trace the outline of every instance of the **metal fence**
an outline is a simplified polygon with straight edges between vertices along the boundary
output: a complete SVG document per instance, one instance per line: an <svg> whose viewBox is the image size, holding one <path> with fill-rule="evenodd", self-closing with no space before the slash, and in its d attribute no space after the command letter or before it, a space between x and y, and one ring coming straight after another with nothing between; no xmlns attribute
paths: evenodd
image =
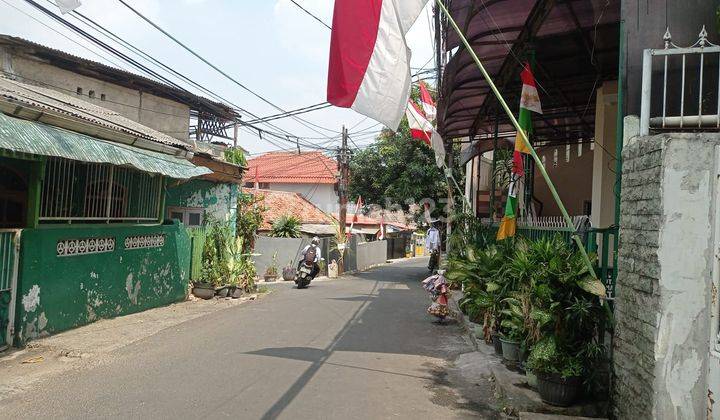
<svg viewBox="0 0 720 420"><path fill-rule="evenodd" d="M0 349L12 344L12 338L13 332L15 300L18 271L20 230L0 229Z"/></svg>
<svg viewBox="0 0 720 420"><path fill-rule="evenodd" d="M107 222L127 221L144 222L158 220L160 207L162 202L163 176L153 175L132 169L105 164L88 163L58 158L48 158L42 184L40 214L39 220L45 222L61 221L65 222L76 221Z"/></svg>
<svg viewBox="0 0 720 420"><path fill-rule="evenodd" d="M663 38L664 42L664 49L645 49L643 55L640 128L640 135L648 135L651 129L720 129L720 47L707 40L708 33L703 26L696 43L687 48L679 47L672 42L672 37L668 28ZM662 61L662 83L658 88L657 83L653 84L654 61ZM662 92L662 104L652 103L653 92ZM691 74L686 70L691 67ZM653 60L657 57L662 60Z"/></svg>

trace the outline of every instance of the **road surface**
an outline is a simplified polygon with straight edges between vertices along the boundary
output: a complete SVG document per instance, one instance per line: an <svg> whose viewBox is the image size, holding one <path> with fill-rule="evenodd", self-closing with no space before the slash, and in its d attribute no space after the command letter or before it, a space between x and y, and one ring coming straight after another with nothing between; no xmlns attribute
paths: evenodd
<svg viewBox="0 0 720 420"><path fill-rule="evenodd" d="M419 283L426 274L426 260L417 259L392 264L342 279L314 282L308 290L298 290L285 283L273 286L274 292L258 301L220 310L163 330L144 339L113 350L100 362L86 364L43 380L0 404L0 418L196 418L289 419L416 419L495 418L496 414L485 404L476 402L482 395L467 399L462 395L468 389L452 384L447 374L451 362L458 354L473 351L456 325L435 325L425 311L429 302ZM488 394L490 387L479 382L471 392Z"/></svg>

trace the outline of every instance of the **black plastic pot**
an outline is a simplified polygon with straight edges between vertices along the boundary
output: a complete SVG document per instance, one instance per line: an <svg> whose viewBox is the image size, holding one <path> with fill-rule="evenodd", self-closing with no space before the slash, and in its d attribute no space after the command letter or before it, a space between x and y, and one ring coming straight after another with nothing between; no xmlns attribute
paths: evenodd
<svg viewBox="0 0 720 420"><path fill-rule="evenodd" d="M491 332L491 337L494 348L495 353L499 356L503 356L502 342L501 342L499 334L496 332Z"/></svg>
<svg viewBox="0 0 720 420"><path fill-rule="evenodd" d="M572 405L581 393L582 389L582 379L579 377L573 377L563 378L560 374L537 373L537 390L542 400L547 404L564 407Z"/></svg>

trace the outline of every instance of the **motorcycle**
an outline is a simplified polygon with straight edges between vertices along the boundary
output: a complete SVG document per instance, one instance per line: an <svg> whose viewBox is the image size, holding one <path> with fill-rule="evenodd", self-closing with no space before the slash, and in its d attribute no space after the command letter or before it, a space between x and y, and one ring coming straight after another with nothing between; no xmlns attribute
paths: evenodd
<svg viewBox="0 0 720 420"><path fill-rule="evenodd" d="M299 266L296 273L295 282L298 289L306 288L315 277L313 273L316 264L313 259L305 259ZM325 260L321 258L320 261Z"/></svg>

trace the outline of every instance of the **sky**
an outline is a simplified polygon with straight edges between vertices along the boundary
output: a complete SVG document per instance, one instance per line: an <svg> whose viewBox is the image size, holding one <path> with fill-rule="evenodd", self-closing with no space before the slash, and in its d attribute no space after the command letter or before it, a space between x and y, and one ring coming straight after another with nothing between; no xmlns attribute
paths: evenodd
<svg viewBox="0 0 720 420"><path fill-rule="evenodd" d="M284 110L296 109L325 101L330 30L304 12L289 0L126 0L126 2L235 79ZM81 0L79 11L152 56L241 107L259 116L273 115L280 111L258 99L191 55L134 14L117 0ZM21 37L86 58L131 71L138 72L42 14L23 0L0 0L0 33ZM349 129L355 145L361 147L373 141L373 133L381 128L376 122L350 110L331 107L300 116L320 128L287 118L272 123L294 135L309 139L304 141L333 148L339 145L339 134L343 124ZM430 2L407 36L408 44L413 52L411 66L417 68L434 66ZM290 142L273 139L274 145L254 133L241 131L239 143L253 155L282 148L294 148ZM327 24L332 22L333 0L295 0ZM58 14L58 9L47 0L35 0ZM73 15L62 15L65 19L87 30ZM250 115L243 115L245 121L252 119ZM126 53L118 44L111 44ZM188 90L200 93L187 85ZM99 33L88 31L99 38Z"/></svg>

